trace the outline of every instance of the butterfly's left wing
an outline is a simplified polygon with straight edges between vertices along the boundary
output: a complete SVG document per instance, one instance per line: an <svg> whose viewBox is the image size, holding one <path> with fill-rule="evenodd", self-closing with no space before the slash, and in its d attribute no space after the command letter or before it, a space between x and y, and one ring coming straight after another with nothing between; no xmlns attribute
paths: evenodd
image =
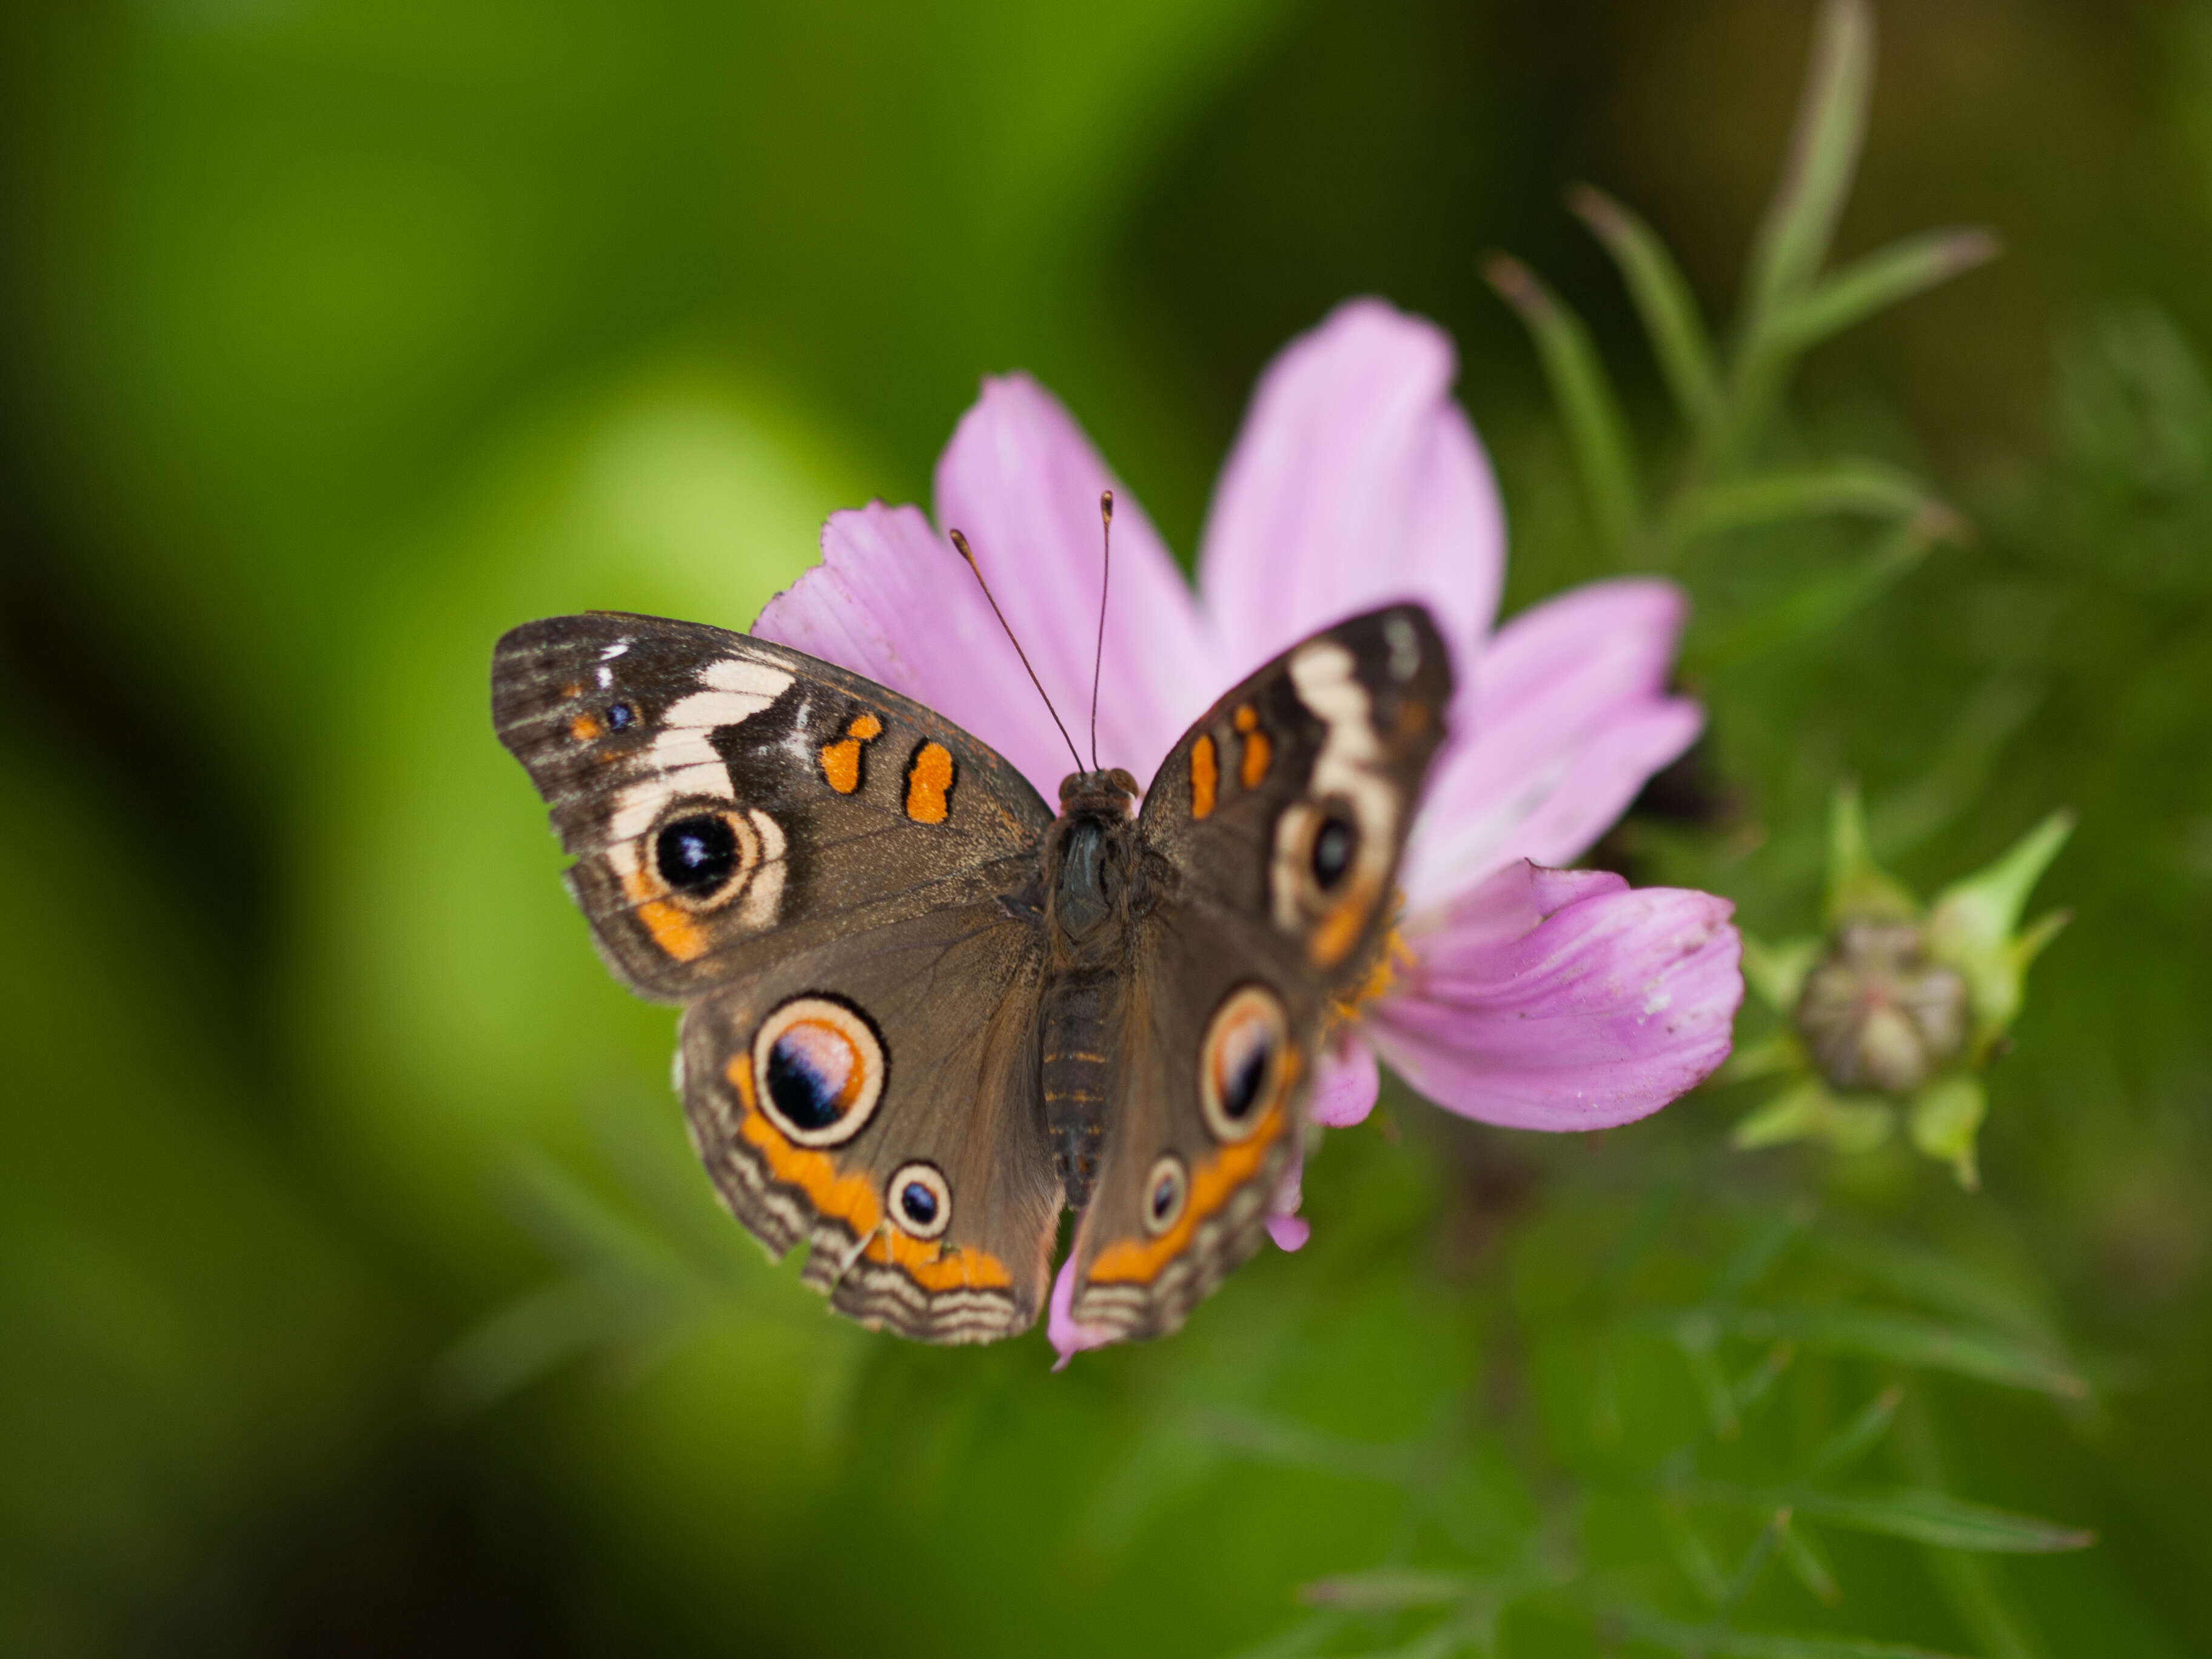
<svg viewBox="0 0 2212 1659"><path fill-rule="evenodd" d="M689 1005L682 1025L683 1091L692 1138L727 1207L776 1255L805 1243L805 1278L843 1312L924 1340L979 1342L1026 1328L1042 1304L1061 1199L1040 1114L1036 1030L1044 946L1034 902L1040 836L1053 817L1026 780L984 745L909 698L787 647L698 624L595 612L527 623L501 641L492 666L495 727L543 793L572 866L568 880L610 965L641 994Z"/></svg>
<svg viewBox="0 0 2212 1659"><path fill-rule="evenodd" d="M1156 775L1138 821L1151 903L1135 927L1135 956L1122 986L1114 1088L1095 1188L1074 1240L1076 1320L1125 1339L1166 1334L1259 1244L1272 1194L1298 1152L1318 1042L1333 1002L1351 997L1372 970L1395 917L1396 870L1452 692L1448 653L1425 609L1403 605L1356 617L1308 639L1229 693L1188 732Z"/></svg>

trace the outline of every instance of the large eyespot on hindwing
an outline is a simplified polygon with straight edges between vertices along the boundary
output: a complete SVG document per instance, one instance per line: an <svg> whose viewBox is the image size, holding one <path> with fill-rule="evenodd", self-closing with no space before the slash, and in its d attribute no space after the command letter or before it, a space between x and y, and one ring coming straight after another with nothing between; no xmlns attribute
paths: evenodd
<svg viewBox="0 0 2212 1659"><path fill-rule="evenodd" d="M1147 1231L1155 1237L1166 1233L1181 1218L1188 1198L1188 1176L1183 1160L1171 1152L1157 1159L1145 1179L1142 1219Z"/></svg>
<svg viewBox="0 0 2212 1659"><path fill-rule="evenodd" d="M843 1144L861 1132L880 1102L887 1077L888 1053L875 1024L856 1006L842 998L811 993L782 1002L763 1023L752 1040L751 1053L759 1107L787 1139L801 1146L823 1147Z"/></svg>
<svg viewBox="0 0 2212 1659"><path fill-rule="evenodd" d="M1200 1105L1206 1127L1218 1141L1233 1143L1249 1138L1287 1094L1293 1075L1287 1014L1280 998L1261 984L1246 983L1230 993L1209 1020L1199 1056Z"/></svg>
<svg viewBox="0 0 2212 1659"><path fill-rule="evenodd" d="M885 1210L894 1224L918 1239L934 1240L949 1228L953 1206L949 1185L940 1170L932 1163L919 1160L908 1163L894 1172L885 1185Z"/></svg>

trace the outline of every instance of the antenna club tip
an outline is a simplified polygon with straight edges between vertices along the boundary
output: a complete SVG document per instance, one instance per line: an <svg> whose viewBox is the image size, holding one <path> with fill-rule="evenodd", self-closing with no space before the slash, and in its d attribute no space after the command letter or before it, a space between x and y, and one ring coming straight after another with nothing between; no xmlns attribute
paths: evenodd
<svg viewBox="0 0 2212 1659"><path fill-rule="evenodd" d="M1110 524L1114 511L1114 493L1109 488L1102 491L1100 500L1100 511L1104 520Z"/></svg>
<svg viewBox="0 0 2212 1659"><path fill-rule="evenodd" d="M975 562L975 557L965 536L957 527L948 529L948 536L958 553L973 568Z"/></svg>

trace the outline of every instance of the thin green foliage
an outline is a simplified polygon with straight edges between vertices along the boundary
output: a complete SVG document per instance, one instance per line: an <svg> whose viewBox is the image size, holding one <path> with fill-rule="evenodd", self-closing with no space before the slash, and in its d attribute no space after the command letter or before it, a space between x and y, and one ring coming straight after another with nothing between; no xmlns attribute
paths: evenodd
<svg viewBox="0 0 2212 1659"><path fill-rule="evenodd" d="M1498 255L1485 268L1490 284L1519 313L1536 343L1547 380L1565 424L1601 542L1613 562L1626 560L1634 543L1641 514L1632 448L1618 400L1585 324L1521 262Z"/></svg>
<svg viewBox="0 0 2212 1659"><path fill-rule="evenodd" d="M1892 1289L1879 1273L1837 1277L1830 1225L1802 1206L1782 1205L1717 1217L1686 1213L1661 1230L1632 1229L1628 1252L1575 1291L1593 1341L1625 1354L1662 1334L1707 1420L1686 1441L1650 1424L1626 1441L1618 1428L1579 1446L1550 1433L1518 1468L1540 1516L1534 1528L1451 1564L1444 1495L1474 1476L1468 1446L1441 1433L1409 1446L1368 1446L1303 1431L1280 1419L1206 1427L1251 1457L1395 1484L1407 1494L1413 1526L1396 1561L1312 1581L1299 1599L1335 1620L1307 1651L1479 1651L1516 1618L1569 1619L1593 1636L1700 1654L1897 1654L1929 1651L1832 1631L1776 1631L1771 1610L1794 1595L1825 1618L1850 1609L1849 1587L1809 1522L1952 1556L2069 1552L2094 1541L2083 1528L1995 1508L1928 1485L1880 1486L1861 1472L1889 1438L1904 1406L1943 1374L1980 1376L1957 1352L1971 1339L1887 1305ZM1912 1330L1922 1340L1843 1341L1808 1382L1789 1343L1753 1351L1747 1334L1792 1322L1847 1330ZM1686 1249L1705 1257L1704 1294L1671 1320L1643 1307L1633 1284L1649 1271L1678 1272ZM1591 1526L1593 1515L1625 1506L1645 1536L1666 1540L1674 1590ZM1805 1420L1804 1386L1828 1397L1846 1376L1867 1384L1811 1443L1792 1451L1784 1425ZM1541 1250L1598 1220L1599 1211L1568 1205L1557 1237L1527 1243ZM1816 1285L1829 1300L1811 1321L1798 1313ZM1693 1618L1667 1607L1685 1593L1705 1611ZM1639 1395L1648 1399L1657 1380L1644 1358ZM1778 1569L1789 1592L1765 1589ZM1640 1587L1626 1595L1624 1572Z"/></svg>
<svg viewBox="0 0 2212 1659"><path fill-rule="evenodd" d="M1492 255L1485 274L1529 328L1571 447L1596 543L1607 562L1679 569L1708 547L1827 519L1875 520L1875 539L1765 604L1712 618L1710 635L1693 647L1699 665L1711 667L1785 649L1838 624L1913 569L1936 546L1967 538L1966 521L1910 471L1872 457L1844 455L1810 459L1790 451L1773 415L1796 361L1811 347L1994 256L1996 240L1982 230L1940 230L1906 239L1821 276L1863 143L1873 62L1873 22L1864 0L1832 0L1822 11L1790 156L1753 242L1727 351L1719 352L1675 258L1647 222L1601 190L1578 184L1566 199L1618 265L1685 430L1670 487L1647 504L1635 442L1612 378L1574 309L1517 260Z"/></svg>

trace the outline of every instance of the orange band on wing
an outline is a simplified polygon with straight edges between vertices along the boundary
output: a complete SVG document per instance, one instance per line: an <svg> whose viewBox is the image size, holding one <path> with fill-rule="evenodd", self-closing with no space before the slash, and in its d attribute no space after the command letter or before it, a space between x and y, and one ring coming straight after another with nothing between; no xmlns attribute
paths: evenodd
<svg viewBox="0 0 2212 1659"><path fill-rule="evenodd" d="M1192 793L1192 817L1197 820L1203 820L1210 815L1215 805L1218 780L1218 771L1215 745L1212 736L1201 734L1194 745L1190 759L1190 773Z"/></svg>
<svg viewBox="0 0 2212 1659"><path fill-rule="evenodd" d="M1329 913L1311 936L1309 947L1310 957L1317 967L1333 968L1343 961L1356 945L1364 931L1370 906L1356 898L1340 904Z"/></svg>
<svg viewBox="0 0 2212 1659"><path fill-rule="evenodd" d="M636 914L659 950L678 962L692 962L706 952L708 944L708 933L696 919L674 903L651 896L659 890L650 875L641 870L633 872L624 878L625 890L636 903Z"/></svg>
<svg viewBox="0 0 2212 1659"><path fill-rule="evenodd" d="M602 735L603 727L597 719L587 714L579 714L570 720L569 730L572 739L578 742L591 742Z"/></svg>
<svg viewBox="0 0 2212 1659"><path fill-rule="evenodd" d="M1151 1282L1167 1264L1187 1250L1199 1224L1224 1207L1233 1193L1260 1173L1267 1148L1282 1133L1289 1121L1283 1104L1272 1107L1256 1131L1244 1140L1224 1146L1192 1172L1188 1200L1181 1218L1164 1233L1148 1241L1126 1237L1105 1248L1093 1261L1085 1276L1091 1282Z"/></svg>
<svg viewBox="0 0 2212 1659"><path fill-rule="evenodd" d="M1011 1286L1012 1275L1003 1263L986 1251L944 1246L940 1242L920 1240L890 1228L880 1232L863 1253L868 1259L896 1266L927 1291L939 1291L959 1288L993 1289Z"/></svg>
<svg viewBox="0 0 2212 1659"><path fill-rule="evenodd" d="M1001 1261L987 1252L922 1241L884 1227L882 1203L867 1176L859 1172L842 1176L829 1152L796 1146L759 1110L750 1054L739 1053L724 1068L744 1109L738 1132L760 1153L774 1180L802 1191L817 1212L844 1224L855 1236L871 1238L863 1254L872 1260L896 1266L926 1290L938 1291L957 1288L1002 1288L1012 1285L1012 1275Z"/></svg>

